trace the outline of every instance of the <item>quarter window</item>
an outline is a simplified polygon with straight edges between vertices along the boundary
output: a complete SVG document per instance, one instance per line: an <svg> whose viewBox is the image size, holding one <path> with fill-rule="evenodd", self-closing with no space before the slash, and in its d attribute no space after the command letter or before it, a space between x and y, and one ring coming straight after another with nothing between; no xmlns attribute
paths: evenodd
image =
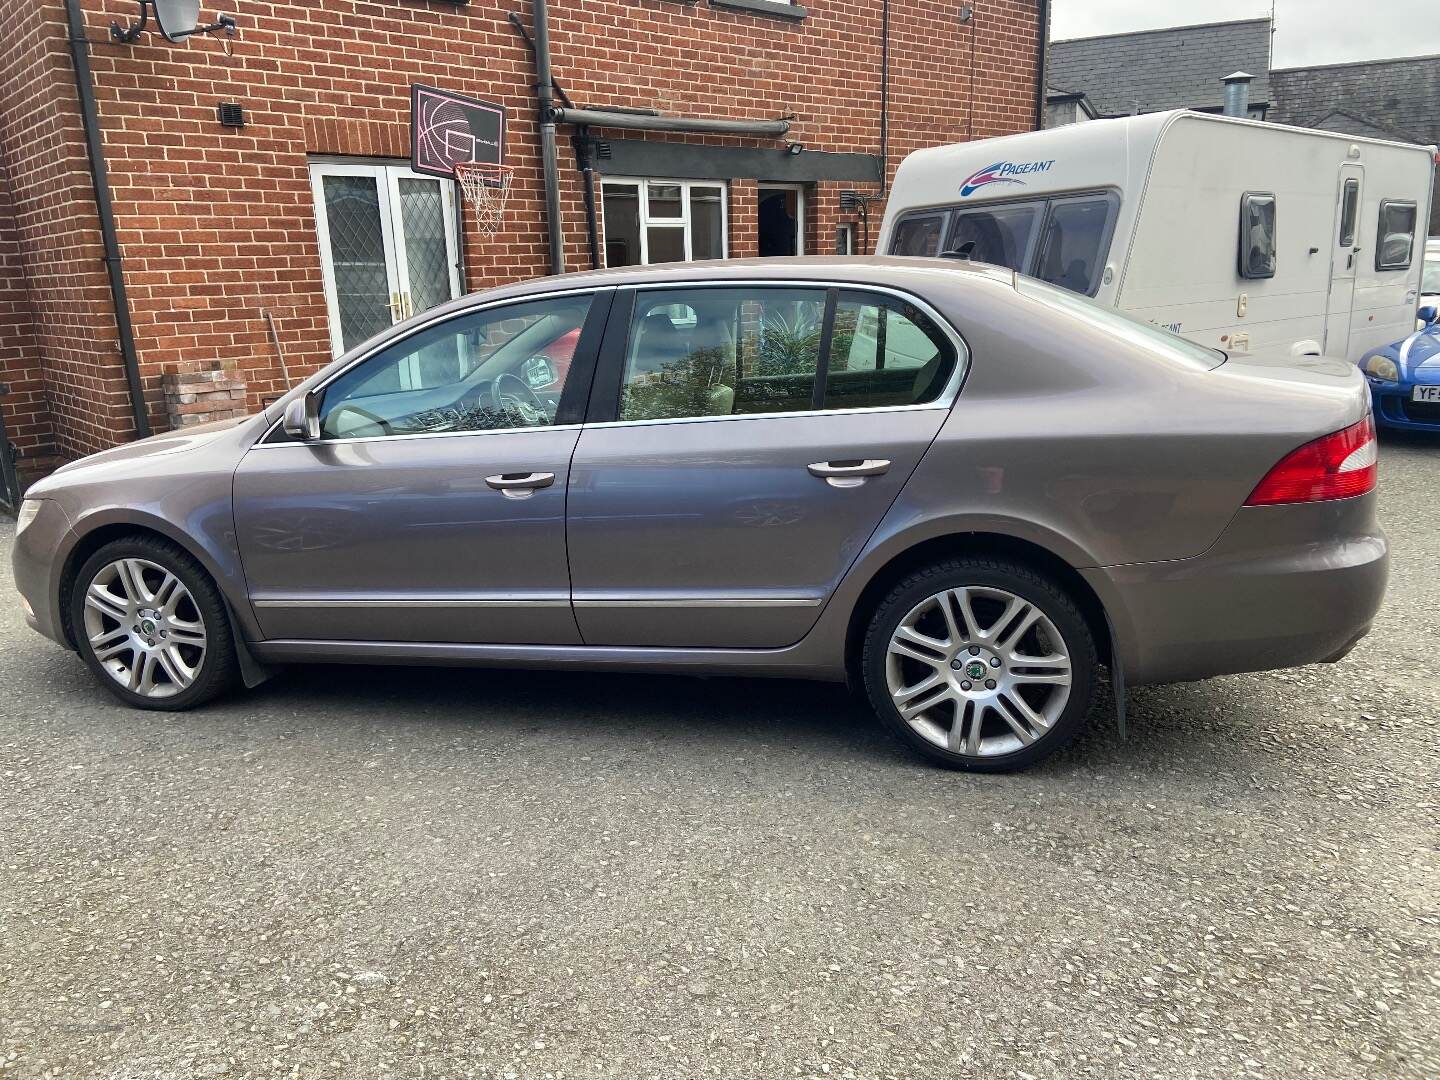
<svg viewBox="0 0 1440 1080"><path fill-rule="evenodd" d="M1380 204L1375 269L1380 270L1407 269L1411 263L1417 214L1415 202L1384 199Z"/></svg>
<svg viewBox="0 0 1440 1080"><path fill-rule="evenodd" d="M1272 193L1247 193L1242 196L1240 212L1239 261L1238 269L1240 276L1247 279L1262 279L1274 277L1276 267L1276 199Z"/></svg>
<svg viewBox="0 0 1440 1080"><path fill-rule="evenodd" d="M935 400L948 382L955 363L954 348L929 317L914 306L895 298L845 293L836 305L824 399L825 408L856 408L910 405Z"/></svg>
<svg viewBox="0 0 1440 1080"><path fill-rule="evenodd" d="M606 266L613 267L669 262L726 258L726 189L719 184L653 180L607 180L602 184Z"/></svg>
<svg viewBox="0 0 1440 1080"><path fill-rule="evenodd" d="M325 389L320 409L322 438L346 438L540 427L553 425L591 300L587 295L523 303L466 314L416 332L388 346L339 376Z"/></svg>

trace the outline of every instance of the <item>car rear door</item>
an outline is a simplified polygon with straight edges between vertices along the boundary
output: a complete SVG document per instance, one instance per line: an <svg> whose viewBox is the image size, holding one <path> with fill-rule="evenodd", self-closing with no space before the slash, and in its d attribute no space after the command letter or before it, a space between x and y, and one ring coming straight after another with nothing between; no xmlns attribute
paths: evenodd
<svg viewBox="0 0 1440 1080"><path fill-rule="evenodd" d="M934 439L958 387L965 356L963 343L924 302L895 292L788 282L621 289L611 313L588 418L572 462L567 525L574 612L586 645L779 648L802 638Z"/></svg>
<svg viewBox="0 0 1440 1080"><path fill-rule="evenodd" d="M320 440L290 441L277 429L244 457L234 477L234 517L249 591L262 631L270 639L566 644L580 643L570 604L564 514L568 476L611 290L585 290L486 306L425 325L337 374L322 391Z"/></svg>

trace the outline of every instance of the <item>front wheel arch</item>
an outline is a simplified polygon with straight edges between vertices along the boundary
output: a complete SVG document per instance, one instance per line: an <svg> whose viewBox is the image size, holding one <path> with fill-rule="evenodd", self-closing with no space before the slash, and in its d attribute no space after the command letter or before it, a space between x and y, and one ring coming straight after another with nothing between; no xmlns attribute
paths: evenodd
<svg viewBox="0 0 1440 1080"><path fill-rule="evenodd" d="M862 685L860 664L866 629L877 607L896 584L915 571L945 560L959 558L996 558L1020 563L1050 577L1068 593L1080 609L1095 641L1102 664L1112 664L1110 623L1103 602L1081 574L1060 556L1034 542L1003 534L979 532L966 532L945 535L922 541L896 554L874 573L863 589L851 611L845 639L845 666L847 679L852 688Z"/></svg>

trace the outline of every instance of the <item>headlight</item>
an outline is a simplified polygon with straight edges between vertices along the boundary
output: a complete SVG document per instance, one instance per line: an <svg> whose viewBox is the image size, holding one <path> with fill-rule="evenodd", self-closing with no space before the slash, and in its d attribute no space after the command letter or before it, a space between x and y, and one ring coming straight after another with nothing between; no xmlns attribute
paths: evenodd
<svg viewBox="0 0 1440 1080"><path fill-rule="evenodd" d="M38 499L24 499L21 503L17 515L16 534L17 538L37 516L42 506L42 501Z"/></svg>
<svg viewBox="0 0 1440 1080"><path fill-rule="evenodd" d="M1380 381L1393 382L1399 382L1399 371L1396 363L1383 355L1375 354L1366 358L1363 364L1363 369L1367 375Z"/></svg>

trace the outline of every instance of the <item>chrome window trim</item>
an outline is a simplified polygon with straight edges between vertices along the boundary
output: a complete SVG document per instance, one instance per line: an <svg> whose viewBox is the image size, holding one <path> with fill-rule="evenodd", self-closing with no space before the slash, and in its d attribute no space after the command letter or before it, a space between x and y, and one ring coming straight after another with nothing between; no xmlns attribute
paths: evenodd
<svg viewBox="0 0 1440 1080"><path fill-rule="evenodd" d="M354 368L367 361L392 345L442 322L468 316L494 308L578 295L597 295L620 288L614 285L590 285L480 302L473 306L442 313L438 311L409 327L406 332L384 341L323 378L304 392L308 393L323 390ZM271 444L266 442L282 425L283 417L268 427L252 446L253 449L269 445L332 445L380 440L389 441L441 435L477 435L536 430L555 430L576 425L495 429L465 432L414 433L405 435L354 437L317 440L313 442L283 442ZM292 391L280 399L288 400ZM306 385L303 381L296 390Z"/></svg>
<svg viewBox="0 0 1440 1080"><path fill-rule="evenodd" d="M434 432L325 439L312 442L267 441L282 424L278 419L252 444L251 449L327 446L426 439L629 426L893 412L951 409L970 369L971 351L963 335L929 302L911 292L893 287L841 279L722 279L646 282L558 290L492 301L427 319L411 328L409 334L421 332L438 323L500 306L574 295L597 294L607 290L647 290L658 289L779 287L827 289L885 294L913 304L926 314L956 349L956 366L943 391L934 401L909 405L864 407L646 420L619 420L594 423L445 432ZM321 391L334 381L400 339L396 337L364 353L305 392Z"/></svg>

